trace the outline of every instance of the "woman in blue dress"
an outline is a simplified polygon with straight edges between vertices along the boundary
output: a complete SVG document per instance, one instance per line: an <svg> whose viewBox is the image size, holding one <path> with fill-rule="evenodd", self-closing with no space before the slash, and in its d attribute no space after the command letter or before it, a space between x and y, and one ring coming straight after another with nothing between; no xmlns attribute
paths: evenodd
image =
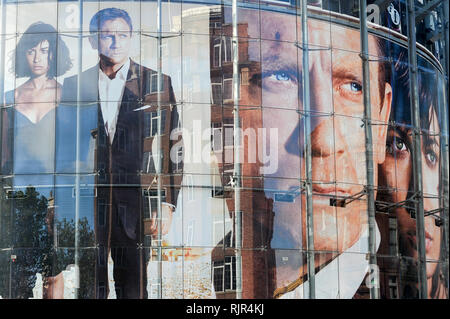
<svg viewBox="0 0 450 319"><path fill-rule="evenodd" d="M62 275L54 266L54 238L51 212L53 211L52 202L55 154L55 117L57 106L60 100L61 86L55 78L67 72L72 66L68 49L53 26L40 22L31 25L18 41L15 51L15 78L29 78L24 83L5 94L2 124L2 176L10 175L8 198L9 203L8 212L2 207L2 215L9 214L10 225L7 242L12 249L11 266L8 284L1 284L2 288L0 294L4 298L33 298L33 289L36 283L36 274L41 273L43 280L43 298L61 297L62 292L55 287L55 283L60 282Z"/></svg>

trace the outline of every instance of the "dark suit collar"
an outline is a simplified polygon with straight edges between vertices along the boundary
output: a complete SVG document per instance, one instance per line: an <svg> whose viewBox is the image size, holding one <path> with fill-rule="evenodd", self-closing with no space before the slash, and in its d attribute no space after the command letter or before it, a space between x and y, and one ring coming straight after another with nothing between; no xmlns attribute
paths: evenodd
<svg viewBox="0 0 450 319"><path fill-rule="evenodd" d="M140 75L140 65L135 62L130 58L130 64L129 69L127 75L127 81L137 79L139 79ZM100 63L98 63L94 66L84 72L88 76L90 76L96 74L98 79L98 71L99 73L101 69L100 67Z"/></svg>
<svg viewBox="0 0 450 319"><path fill-rule="evenodd" d="M141 78L140 77L140 65L136 63L130 58L130 65L127 76L127 81L128 81Z"/></svg>

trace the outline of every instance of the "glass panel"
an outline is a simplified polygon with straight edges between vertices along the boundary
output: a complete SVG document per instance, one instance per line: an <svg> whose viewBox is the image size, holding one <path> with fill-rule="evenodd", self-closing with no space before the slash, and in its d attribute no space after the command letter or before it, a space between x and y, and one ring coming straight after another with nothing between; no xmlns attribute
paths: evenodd
<svg viewBox="0 0 450 319"><path fill-rule="evenodd" d="M88 32L80 34L78 33L60 33L60 42L64 41L67 45L72 63L70 70L64 73L64 69L63 64L59 64L58 80L63 86L61 94L61 104L66 105L73 106L77 105L77 101L81 103L90 103L97 102L98 98L98 79L99 77L97 64L98 62L98 52L95 48L98 44L98 35L91 36ZM58 61L62 62L65 58L65 53L60 50L58 54ZM79 36L83 37L82 48L79 48L78 41ZM78 72L81 60L81 72L80 79L78 79ZM78 93L78 80L81 86ZM64 46L61 43L60 47Z"/></svg>
<svg viewBox="0 0 450 319"><path fill-rule="evenodd" d="M210 176L190 175L191 178L185 176L186 182L185 187L183 187L182 205L183 217L183 242L186 246L209 247L213 247L218 244L223 245L224 234L226 226L224 220L224 208L223 201L217 196L212 197L212 191L210 186ZM229 232L229 225L228 228L227 233Z"/></svg>
<svg viewBox="0 0 450 319"><path fill-rule="evenodd" d="M0 250L0 295L2 299L6 299L11 297L10 294L11 266L12 262L11 257L12 251L10 250Z"/></svg>
<svg viewBox="0 0 450 319"><path fill-rule="evenodd" d="M237 1L238 33L238 37L242 37L259 38L261 26L260 21L260 14L258 11L259 1L257 0L255 1ZM233 32L232 27L232 10L231 1L225 0L222 8L223 22L220 24L222 28L222 34L229 36L232 36Z"/></svg>
<svg viewBox="0 0 450 319"><path fill-rule="evenodd" d="M283 42L276 40L274 41L261 41L261 78L262 100L262 105L268 107L275 107L293 109L298 109L298 99L301 80L299 77L297 64L298 54L298 49L293 42Z"/></svg>
<svg viewBox="0 0 450 319"><path fill-rule="evenodd" d="M76 161L79 160L79 164L78 169L80 173L92 173L96 171L103 172L104 166L95 163L95 155L100 147L106 145L106 137L103 130L99 130L98 117L98 104L79 103L79 118L77 121L77 105L63 104L59 106L56 112L57 114L55 139L55 155L56 159L55 170L58 173L73 173L77 172ZM79 127L77 129L77 123L79 123ZM100 179L104 175L99 175Z"/></svg>
<svg viewBox="0 0 450 319"><path fill-rule="evenodd" d="M165 33L162 36L163 38L161 42L161 65L163 76L161 87L166 93L166 86L171 85L175 98L169 97L163 95L164 105L169 100L180 101L182 97L181 78L183 72L181 66L181 50L182 40L181 36L176 36ZM158 54L158 42L156 33L142 33L140 39L141 51L139 57L141 61L140 63L151 69L149 77L145 79L145 85L147 89L146 95L147 94L157 93L158 69L158 62L157 58ZM156 106L156 98L152 101ZM166 75L171 76L167 79Z"/></svg>
<svg viewBox="0 0 450 319"><path fill-rule="evenodd" d="M186 289L183 285L183 279L185 275L184 270L187 267L185 259L189 257L186 250L181 248L176 249L161 249L161 255L162 261L158 262L158 253L160 249L149 249L145 252L148 254L147 278L149 278L147 285L148 299L156 299L160 298L165 299L177 299L184 298L184 293Z"/></svg>
<svg viewBox="0 0 450 319"><path fill-rule="evenodd" d="M302 269L306 263L306 255L298 250L277 249L273 251L273 259L268 271L269 278L269 287L274 287L273 291L269 291L269 295L271 298L288 299L304 299L306 275L302 270Z"/></svg>
<svg viewBox="0 0 450 319"><path fill-rule="evenodd" d="M303 203L304 199L303 196L297 197L301 192L300 184L298 180L292 179L270 179L266 178L264 181L264 186L266 194L264 204L262 203L262 208L267 209L265 218L263 218L264 224L268 225L269 239L273 248L294 249L302 249L305 242L306 234L303 233L305 229L303 224L305 216Z"/></svg>
<svg viewBox="0 0 450 319"><path fill-rule="evenodd" d="M54 27L57 25L57 14L47 14L50 12L57 12L58 8L57 1L55 0L51 0L43 3L42 1L28 1L24 3L17 3L17 32L22 33L26 32L29 25L34 23L38 21L41 21ZM37 32L35 33L46 32L55 32L50 30L46 30Z"/></svg>
<svg viewBox="0 0 450 319"><path fill-rule="evenodd" d="M54 260L53 276L51 279L51 283L47 289L47 298L66 299L90 299L105 298L105 281L103 277L99 275L100 271L99 265L96 261L98 254L98 249L94 248L83 248L78 250L78 265L75 264L75 256L76 250L72 247L62 247L56 249ZM84 232L81 232L82 237L85 236Z"/></svg>
<svg viewBox="0 0 450 319"><path fill-rule="evenodd" d="M446 285L446 278L449 275L445 275L445 267L446 266L445 262L427 262L428 294L428 299L448 299L448 288Z"/></svg>
<svg viewBox="0 0 450 319"><path fill-rule="evenodd" d="M184 294L183 298L187 299L198 298L203 298L207 299L216 298L220 298L218 291L214 289L215 285L214 282L220 281L220 275L221 273L224 277L225 271L215 262L223 260L223 250L219 248L219 252L211 248L203 248L187 247L183 249L184 258L183 279ZM222 281L222 287L226 286Z"/></svg>
<svg viewBox="0 0 450 319"><path fill-rule="evenodd" d="M57 233L56 238L59 247L74 247L76 231L75 227L76 223L77 209L78 207L78 220L79 242L80 247L92 247L98 239L94 235L95 216L101 214L100 208L97 209L98 213L96 214L96 210L94 204L99 192L94 186L94 176L90 175L80 175L79 199L79 203L77 207L77 195L76 180L75 176L65 175L57 175L55 178L55 214L54 227ZM102 227L101 222L98 227Z"/></svg>
<svg viewBox="0 0 450 319"><path fill-rule="evenodd" d="M2 98L0 104L2 107L6 106L10 106L14 103L15 99L14 94L14 90L16 83L16 67L15 63L16 55L16 44L17 38L15 34L8 35L0 35L0 49L4 55L3 59L0 63L1 67L0 68L2 75L3 92L0 92Z"/></svg>
<svg viewBox="0 0 450 319"><path fill-rule="evenodd" d="M54 156L55 138L54 134L55 128L55 102L47 103L33 103L35 110L41 110L37 114L29 109L30 103L15 104L14 121L14 157L13 170L15 174L46 173L50 173L54 171Z"/></svg>
<svg viewBox="0 0 450 319"><path fill-rule="evenodd" d="M299 119L299 115L296 111L275 109L276 108L266 108L262 110L246 110L242 112L243 123L247 125L251 124L254 126L249 128L243 127L255 136L257 143L248 145L256 148L254 158L258 159L254 161L259 165L259 174L270 177L289 178L301 178L303 170L301 170L301 155L303 151L302 130ZM251 154L250 150L246 151Z"/></svg>
<svg viewBox="0 0 450 319"><path fill-rule="evenodd" d="M209 104L211 99L211 93L209 89L205 90L205 88L211 88L210 80L210 50L209 45L210 41L210 37L206 35L183 34L182 39L182 74L183 92L181 101L188 103L202 103Z"/></svg>

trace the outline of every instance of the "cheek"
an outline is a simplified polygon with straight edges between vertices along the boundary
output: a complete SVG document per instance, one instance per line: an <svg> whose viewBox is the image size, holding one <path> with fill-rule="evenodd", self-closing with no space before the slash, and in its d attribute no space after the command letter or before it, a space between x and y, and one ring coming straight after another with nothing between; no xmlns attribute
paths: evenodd
<svg viewBox="0 0 450 319"><path fill-rule="evenodd" d="M28 64L30 65L33 64L33 56L29 55L26 55L26 59Z"/></svg>

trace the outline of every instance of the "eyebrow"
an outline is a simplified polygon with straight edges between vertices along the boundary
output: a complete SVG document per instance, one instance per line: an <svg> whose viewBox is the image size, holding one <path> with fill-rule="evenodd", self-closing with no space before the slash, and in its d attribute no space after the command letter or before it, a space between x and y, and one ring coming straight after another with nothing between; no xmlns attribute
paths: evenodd
<svg viewBox="0 0 450 319"><path fill-rule="evenodd" d="M396 132L399 136L400 137L393 136L393 139L397 139L399 138L406 142L409 149L411 149L411 143L410 139L411 135L411 129L403 126L396 126L393 131L394 135Z"/></svg>
<svg viewBox="0 0 450 319"><path fill-rule="evenodd" d="M439 148L440 146L439 140L435 137L440 135L436 133L434 134L424 134L425 138L424 139L424 143L423 143L425 147L435 147Z"/></svg>
<svg viewBox="0 0 450 319"><path fill-rule="evenodd" d="M337 68L332 70L332 74L333 78L346 79L351 79L360 82L362 82L362 74L355 74L355 72L342 67L337 67Z"/></svg>
<svg viewBox="0 0 450 319"><path fill-rule="evenodd" d="M280 70L286 70L295 71L295 73L301 74L301 71L297 62L293 63L294 62L288 62L284 59L280 58L279 54L275 54L269 56L262 59L262 72L264 73L265 70L271 70L269 71Z"/></svg>

